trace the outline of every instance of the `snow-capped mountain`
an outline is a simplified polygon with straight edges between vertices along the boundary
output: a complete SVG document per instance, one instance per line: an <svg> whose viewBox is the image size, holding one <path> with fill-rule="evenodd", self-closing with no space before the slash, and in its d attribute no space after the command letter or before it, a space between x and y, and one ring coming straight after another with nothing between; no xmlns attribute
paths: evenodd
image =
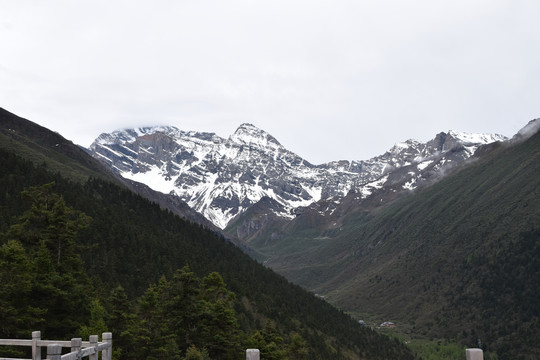
<svg viewBox="0 0 540 360"><path fill-rule="evenodd" d="M413 140L397 144L383 155L364 161L336 161L316 166L283 147L273 136L250 124L242 124L227 140L213 133L183 131L173 127L152 127L122 130L100 135L89 148L93 156L109 165L124 177L143 183L157 191L178 196L216 225L223 229L231 219L240 214L264 197L272 198L284 207L279 216L292 217L294 213L293 209L306 206L322 199L344 196L351 191L356 191L362 197L368 197L376 190L390 186L404 190L412 190L420 185L435 179L450 168L469 158L480 145L505 140L505 136L497 135L460 133L451 131L438 134L433 140L423 143Z"/></svg>

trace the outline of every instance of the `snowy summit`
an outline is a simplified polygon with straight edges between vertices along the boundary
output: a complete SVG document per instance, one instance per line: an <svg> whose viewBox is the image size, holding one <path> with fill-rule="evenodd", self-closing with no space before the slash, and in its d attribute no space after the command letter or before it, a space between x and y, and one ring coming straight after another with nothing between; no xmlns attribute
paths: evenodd
<svg viewBox="0 0 540 360"><path fill-rule="evenodd" d="M351 191L355 191L362 197L367 197L383 187L391 187L406 190L413 190L422 183L435 179L434 175L472 156L478 146L495 141L506 140L502 135L471 134L454 132L441 133L427 143L410 140L397 144L385 154L363 161L337 161L315 166L283 147L273 136L251 124L244 123L227 140L213 133L186 131L166 126L119 130L109 134L101 134L90 147L93 156L110 166L124 177L146 184L156 191L177 196L220 228L225 228L229 221L265 197L272 199L282 206L281 216L293 217L293 209L306 206L318 200L344 196Z"/></svg>

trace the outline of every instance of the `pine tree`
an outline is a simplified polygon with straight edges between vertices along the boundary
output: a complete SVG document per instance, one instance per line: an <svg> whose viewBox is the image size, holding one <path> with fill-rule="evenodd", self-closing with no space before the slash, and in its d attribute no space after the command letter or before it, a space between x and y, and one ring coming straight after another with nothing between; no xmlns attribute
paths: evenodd
<svg viewBox="0 0 540 360"><path fill-rule="evenodd" d="M201 325L200 338L208 350L210 355L217 358L228 359L234 359L238 358L240 351L239 330L235 312L233 308L233 303L235 299L234 293L228 291L222 278L217 272L213 272L203 279L201 286L201 314L200 319Z"/></svg>
<svg viewBox="0 0 540 360"><path fill-rule="evenodd" d="M308 351L306 342L300 335L296 333L292 335L290 344L288 346L286 351L288 359L293 360L301 360L308 359Z"/></svg>
<svg viewBox="0 0 540 360"><path fill-rule="evenodd" d="M27 337L30 332L43 325L44 319L47 309L32 301L31 294L35 279L32 262L22 244L16 240L10 240L0 247L0 284L0 310L0 337L4 338L21 337Z"/></svg>
<svg viewBox="0 0 540 360"><path fill-rule="evenodd" d="M31 188L22 193L24 199L31 200L31 206L7 232L4 237L7 241L5 251L10 249L12 255L18 254L21 264L13 267L22 271L20 275L24 280L24 296L1 299L4 303L11 301L12 307L20 309L24 312L42 314L38 321L42 324L43 335L50 337L74 337L77 329L86 322L89 316L89 306L93 291L75 243L77 232L89 225L90 218L66 205L62 197L52 192L54 183L45 185ZM13 266L14 260L4 257L5 265ZM31 320L26 324L32 324Z"/></svg>
<svg viewBox="0 0 540 360"><path fill-rule="evenodd" d="M116 288L112 289L106 303L107 315L106 323L107 323L109 331L113 333L114 338L113 357L115 360L122 359L127 359L126 352L130 347L131 342L131 334L129 330L129 325L135 320L135 316L133 306L129 301L126 293L123 287L119 285Z"/></svg>

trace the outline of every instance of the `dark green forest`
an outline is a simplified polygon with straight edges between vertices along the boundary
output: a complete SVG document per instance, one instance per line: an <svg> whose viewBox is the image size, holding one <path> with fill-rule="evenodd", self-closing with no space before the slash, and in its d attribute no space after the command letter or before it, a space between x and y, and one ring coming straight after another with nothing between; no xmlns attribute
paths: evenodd
<svg viewBox="0 0 540 360"><path fill-rule="evenodd" d="M359 326L353 319L254 261L221 236L188 222L114 183L95 177L74 181L51 169L47 162L37 164L19 157L12 152L0 149L0 282L0 305L3 310L0 316L0 338L29 338L31 331L41 330L43 338L62 340L111 330L115 344L114 356L118 359L239 359L247 348L260 348L264 359L412 359L410 351L401 343ZM0 349L11 355L20 356L20 349Z"/></svg>

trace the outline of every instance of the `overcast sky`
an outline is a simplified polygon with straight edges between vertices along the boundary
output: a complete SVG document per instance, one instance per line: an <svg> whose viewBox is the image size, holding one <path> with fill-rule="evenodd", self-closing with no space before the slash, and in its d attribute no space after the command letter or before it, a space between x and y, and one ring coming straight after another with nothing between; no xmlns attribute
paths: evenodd
<svg viewBox="0 0 540 360"><path fill-rule="evenodd" d="M59 133L78 144L88 146L101 133L121 128L156 125L173 125L185 130L210 131L227 138L241 123L249 122L272 134L283 145L314 164L340 159L363 160L383 153L395 143L411 138L426 141L441 131L488 132L511 136L532 119L540 116L540 0L334 0L330 1L300 0L231 1L227 0L90 0L0 0L0 106Z"/></svg>

